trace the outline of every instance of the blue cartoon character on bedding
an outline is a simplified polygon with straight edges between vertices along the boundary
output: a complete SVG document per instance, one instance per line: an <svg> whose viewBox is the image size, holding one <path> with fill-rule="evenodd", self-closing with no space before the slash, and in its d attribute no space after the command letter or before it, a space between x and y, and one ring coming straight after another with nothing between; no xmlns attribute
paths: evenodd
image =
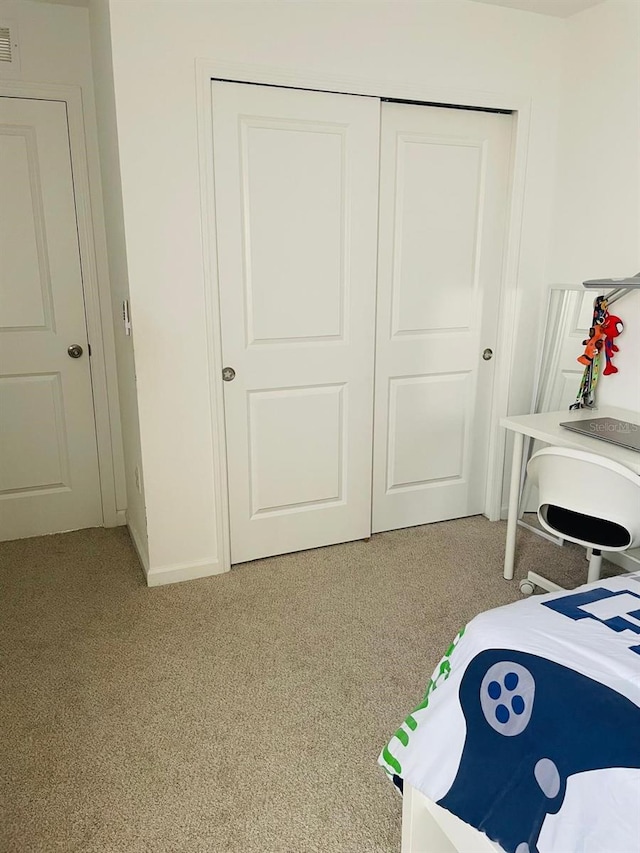
<svg viewBox="0 0 640 853"><path fill-rule="evenodd" d="M602 768L640 768L640 715L638 707L619 693L571 669L536 655L509 650L489 649L478 654L469 665L461 682L459 696L467 728L462 756L455 780L439 804L472 825L482 830L509 853L536 853L539 834L546 815L558 813L563 803L568 776Z"/></svg>

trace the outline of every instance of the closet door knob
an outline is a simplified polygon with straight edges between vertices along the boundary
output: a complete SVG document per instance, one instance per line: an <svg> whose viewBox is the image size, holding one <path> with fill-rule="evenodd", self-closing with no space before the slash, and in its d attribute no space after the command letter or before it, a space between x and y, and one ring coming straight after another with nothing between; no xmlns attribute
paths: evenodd
<svg viewBox="0 0 640 853"><path fill-rule="evenodd" d="M81 357L83 353L83 348L78 344L74 344L69 346L67 350L69 357L76 359Z"/></svg>
<svg viewBox="0 0 640 853"><path fill-rule="evenodd" d="M222 371L222 375L223 381L228 382L232 381L235 377L235 370L230 367L225 367Z"/></svg>
<svg viewBox="0 0 640 853"><path fill-rule="evenodd" d="M491 360L493 353L492 349L488 348L485 348L482 354L482 358L486 361Z"/></svg>

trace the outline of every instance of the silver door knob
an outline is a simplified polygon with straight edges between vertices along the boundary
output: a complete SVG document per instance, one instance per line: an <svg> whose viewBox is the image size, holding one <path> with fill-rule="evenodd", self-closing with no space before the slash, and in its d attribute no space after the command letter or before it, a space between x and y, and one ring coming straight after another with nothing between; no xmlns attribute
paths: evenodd
<svg viewBox="0 0 640 853"><path fill-rule="evenodd" d="M69 345L67 352L70 357L76 359L81 357L83 353L83 349L81 345L77 344Z"/></svg>
<svg viewBox="0 0 640 853"><path fill-rule="evenodd" d="M235 377L235 370L230 367L225 367L222 371L222 377L224 381L228 382L232 381Z"/></svg>
<svg viewBox="0 0 640 853"><path fill-rule="evenodd" d="M486 361L491 360L493 353L492 349L488 348L485 348L482 354L482 358Z"/></svg>

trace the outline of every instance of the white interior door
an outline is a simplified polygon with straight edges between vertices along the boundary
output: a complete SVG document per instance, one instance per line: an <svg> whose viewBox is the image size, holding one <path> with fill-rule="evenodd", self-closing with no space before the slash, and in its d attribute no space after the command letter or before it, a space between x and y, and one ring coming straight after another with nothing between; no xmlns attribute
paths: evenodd
<svg viewBox="0 0 640 853"><path fill-rule="evenodd" d="M482 360L483 349L495 350L509 179L512 116L405 104L383 103L381 124L380 201L374 448L373 532L387 530L480 513L484 510L491 397L495 360Z"/></svg>
<svg viewBox="0 0 640 853"><path fill-rule="evenodd" d="M223 357L225 366L235 370L235 379L224 383L232 562L237 562L370 536L374 328L377 229L379 100L370 98L239 84L213 83L214 164Z"/></svg>
<svg viewBox="0 0 640 853"><path fill-rule="evenodd" d="M0 368L0 540L12 539L103 524L88 350L65 103L61 102L0 97ZM66 349L75 343L84 349L80 358L70 358Z"/></svg>

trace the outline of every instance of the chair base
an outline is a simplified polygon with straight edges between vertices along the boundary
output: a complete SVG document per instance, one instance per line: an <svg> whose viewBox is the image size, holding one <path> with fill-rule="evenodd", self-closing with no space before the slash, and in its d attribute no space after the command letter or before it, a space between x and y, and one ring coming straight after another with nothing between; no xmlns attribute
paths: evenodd
<svg viewBox="0 0 640 853"><path fill-rule="evenodd" d="M536 586L548 592L564 591L565 588L534 572L529 571L525 579L521 580L519 586L521 592L525 595L532 595Z"/></svg>
<svg viewBox="0 0 640 853"><path fill-rule="evenodd" d="M547 592L565 591L565 588L544 577L534 572L530 571L524 579L520 581L519 587L521 592L525 595L531 595L537 586ZM597 581L600 577L602 558L601 552L594 550L590 552L587 583L592 583Z"/></svg>

